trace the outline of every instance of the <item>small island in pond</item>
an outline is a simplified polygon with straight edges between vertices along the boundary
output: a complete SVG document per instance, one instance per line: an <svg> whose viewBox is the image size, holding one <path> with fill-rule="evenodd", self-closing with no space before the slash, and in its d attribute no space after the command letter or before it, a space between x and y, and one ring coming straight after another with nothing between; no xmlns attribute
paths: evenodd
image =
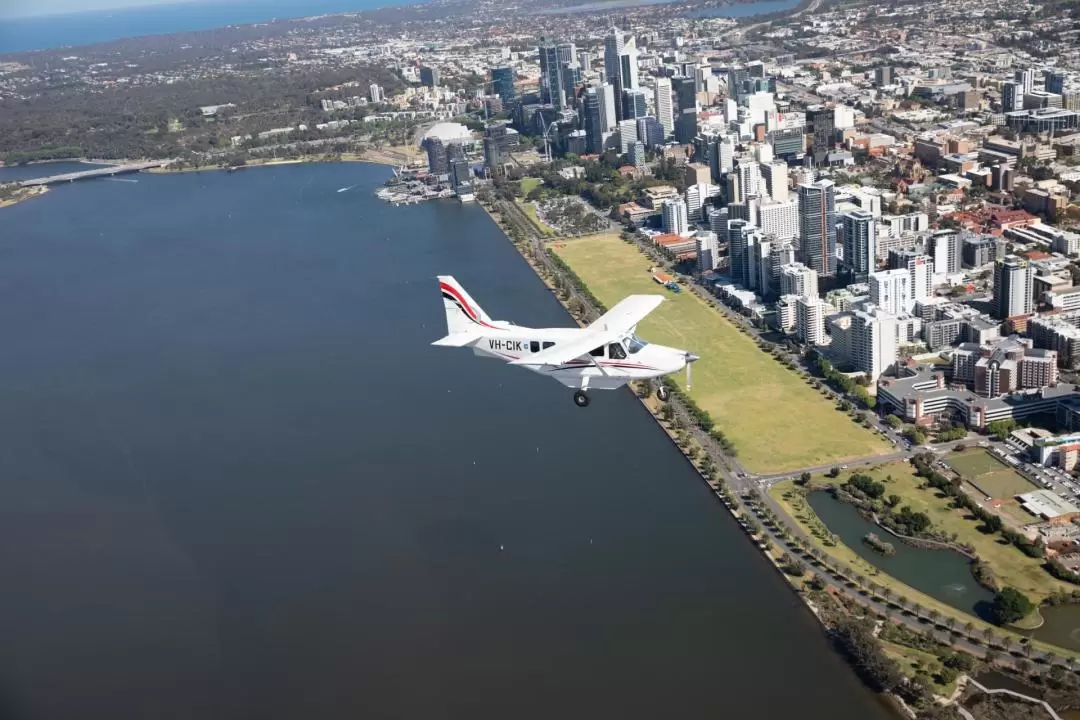
<svg viewBox="0 0 1080 720"><path fill-rule="evenodd" d="M863 542L876 551L889 557L895 553L895 547L890 543L882 540L875 534L871 532L863 537Z"/></svg>

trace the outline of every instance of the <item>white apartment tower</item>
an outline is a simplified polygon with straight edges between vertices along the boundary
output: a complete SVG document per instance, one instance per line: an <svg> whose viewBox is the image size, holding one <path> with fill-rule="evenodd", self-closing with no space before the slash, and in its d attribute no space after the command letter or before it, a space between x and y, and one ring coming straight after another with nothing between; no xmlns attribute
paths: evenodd
<svg viewBox="0 0 1080 720"><path fill-rule="evenodd" d="M864 310L854 311L851 328L851 358L857 370L867 374L872 384L897 361L898 351L896 317L879 308L871 306Z"/></svg>
<svg viewBox="0 0 1080 720"><path fill-rule="evenodd" d="M798 208L796 203L794 199L781 202L768 202L757 206L757 225L767 235L772 235L781 240L792 240L796 237L799 225Z"/></svg>
<svg viewBox="0 0 1080 720"><path fill-rule="evenodd" d="M818 279L816 271L801 263L796 263L780 267L781 294L787 294L816 297L818 293Z"/></svg>
<svg viewBox="0 0 1080 720"><path fill-rule="evenodd" d="M826 344L824 308L824 303L820 298L816 297L799 296L795 301L796 321L795 326L797 340L812 345L821 345Z"/></svg>
<svg viewBox="0 0 1080 720"><path fill-rule="evenodd" d="M681 199L675 199L662 201L662 224L664 232L668 233L672 233L685 236L689 232L687 208L685 202Z"/></svg>
<svg viewBox="0 0 1080 720"><path fill-rule="evenodd" d="M782 161L775 161L768 163L760 164L760 171L772 200L777 203L786 203L789 198L788 174L789 169L786 163Z"/></svg>
<svg viewBox="0 0 1080 720"><path fill-rule="evenodd" d="M910 272L904 269L895 269L871 273L869 277L870 295L870 301L876 306L893 315L909 313L914 306L911 287L912 279Z"/></svg>

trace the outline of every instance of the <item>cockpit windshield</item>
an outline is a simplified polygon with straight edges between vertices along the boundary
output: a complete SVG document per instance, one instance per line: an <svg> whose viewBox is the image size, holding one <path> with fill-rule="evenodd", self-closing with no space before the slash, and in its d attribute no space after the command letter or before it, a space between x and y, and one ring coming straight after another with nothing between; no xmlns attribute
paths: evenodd
<svg viewBox="0 0 1080 720"><path fill-rule="evenodd" d="M636 353L649 344L635 335L632 334L624 340L628 351L632 354Z"/></svg>

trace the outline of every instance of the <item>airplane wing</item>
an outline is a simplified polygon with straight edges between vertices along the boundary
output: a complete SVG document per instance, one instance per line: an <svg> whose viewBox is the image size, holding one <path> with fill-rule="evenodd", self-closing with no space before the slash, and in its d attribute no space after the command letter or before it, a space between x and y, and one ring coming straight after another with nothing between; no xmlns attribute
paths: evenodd
<svg viewBox="0 0 1080 720"><path fill-rule="evenodd" d="M585 330L608 330L619 334L626 333L634 327L645 317L663 302L664 297L660 295L630 295L622 300L594 322L588 326Z"/></svg>
<svg viewBox="0 0 1080 720"><path fill-rule="evenodd" d="M598 347L620 339L624 331L595 329L591 327L584 330L572 340L560 342L546 350L511 361L509 365L527 365L531 366L552 365L560 365L587 354Z"/></svg>

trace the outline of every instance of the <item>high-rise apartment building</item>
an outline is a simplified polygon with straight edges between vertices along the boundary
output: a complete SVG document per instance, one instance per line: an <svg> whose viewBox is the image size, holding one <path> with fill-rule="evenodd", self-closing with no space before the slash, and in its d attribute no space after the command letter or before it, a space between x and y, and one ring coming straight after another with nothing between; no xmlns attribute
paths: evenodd
<svg viewBox="0 0 1080 720"><path fill-rule="evenodd" d="M993 307L995 318L1002 319L1018 316L1030 315L1034 308L1033 284L1034 276L1034 268L1029 261L1014 255L1008 255L994 263Z"/></svg>
<svg viewBox="0 0 1080 720"><path fill-rule="evenodd" d="M878 377L894 365L898 356L897 320L895 316L879 308L870 307L865 310L857 310L853 312L851 331L851 359L856 369L866 374L872 383L876 382Z"/></svg>
<svg viewBox="0 0 1080 720"><path fill-rule="evenodd" d="M674 135L675 125L673 107L672 85L670 79L665 77L656 78L654 89L654 103L656 111L656 117L663 130L665 138Z"/></svg>
<svg viewBox="0 0 1080 720"><path fill-rule="evenodd" d="M951 274L961 272L963 267L963 237L956 229L944 229L935 231L931 234L931 251L934 262L935 272Z"/></svg>
<svg viewBox="0 0 1080 720"><path fill-rule="evenodd" d="M799 296L795 301L795 310L796 320L795 324L796 336L798 340L810 345L822 345L826 343L824 302L816 296Z"/></svg>
<svg viewBox="0 0 1080 720"><path fill-rule="evenodd" d="M798 209L795 199L782 202L768 202L757 205L757 225L766 236L771 236L779 240L791 241L796 237L798 230Z"/></svg>
<svg viewBox="0 0 1080 720"><path fill-rule="evenodd" d="M747 289L752 289L753 264L751 260L756 228L746 220L736 219L727 221L727 237L730 262L730 275L736 284Z"/></svg>
<svg viewBox="0 0 1080 720"><path fill-rule="evenodd" d="M832 149L835 126L835 109L822 105L812 105L806 109L805 115L807 129L812 136L812 145L813 157L815 164L820 165L824 163L828 152Z"/></svg>
<svg viewBox="0 0 1080 720"><path fill-rule="evenodd" d="M870 290L870 301L876 306L893 315L898 315L909 313L914 305L911 288L911 274L905 269L893 269L871 273L868 279Z"/></svg>
<svg viewBox="0 0 1080 720"><path fill-rule="evenodd" d="M802 184L798 186L800 239L800 258L803 263L812 268L820 275L831 277L836 274L836 223L834 182L827 180L822 180L811 184Z"/></svg>
<svg viewBox="0 0 1080 720"><path fill-rule="evenodd" d="M662 201L662 225L664 232L682 235L687 235L689 231L687 207L685 203L682 199L674 199Z"/></svg>
<svg viewBox="0 0 1080 720"><path fill-rule="evenodd" d="M604 60L605 80L612 85L614 97L621 102L623 89L621 59L625 45L624 32L613 26L605 37L604 50ZM615 105L616 120L622 119L622 108Z"/></svg>
<svg viewBox="0 0 1080 720"><path fill-rule="evenodd" d="M604 83L598 89L601 111L601 132L607 132L612 131L617 127L618 117L620 113L618 104L616 102L615 87L609 83Z"/></svg>
<svg viewBox="0 0 1080 720"><path fill-rule="evenodd" d="M789 197L789 183L788 174L789 168L786 162L779 160L766 163L761 163L760 168L761 175L765 182L769 194L773 201L780 203L786 203Z"/></svg>
<svg viewBox="0 0 1080 720"><path fill-rule="evenodd" d="M816 297L818 293L817 273L813 269L799 263L785 265L780 268L780 278L781 294L788 295L812 296Z"/></svg>
<svg viewBox="0 0 1080 720"><path fill-rule="evenodd" d="M858 210L841 215L841 225L843 237L844 265L851 282L865 282L869 276L876 268L876 223L872 213L864 210Z"/></svg>
<svg viewBox="0 0 1080 720"><path fill-rule="evenodd" d="M653 116L647 116L636 119L638 136L648 149L654 149L664 144L665 133L660 123Z"/></svg>

